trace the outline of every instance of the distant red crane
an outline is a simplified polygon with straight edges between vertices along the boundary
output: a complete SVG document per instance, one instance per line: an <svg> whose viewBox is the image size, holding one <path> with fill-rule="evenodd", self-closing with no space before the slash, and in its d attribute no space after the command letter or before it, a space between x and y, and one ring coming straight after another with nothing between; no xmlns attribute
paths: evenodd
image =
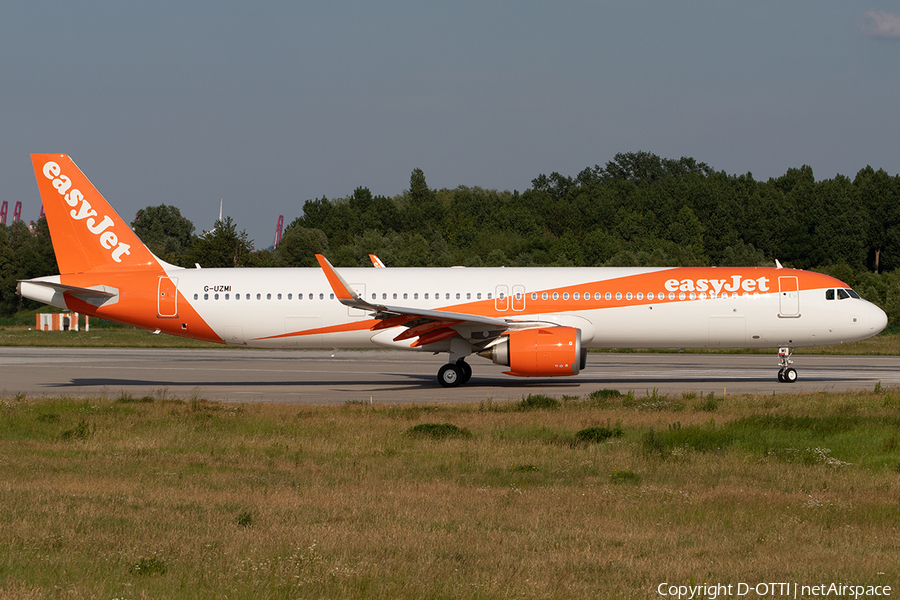
<svg viewBox="0 0 900 600"><path fill-rule="evenodd" d="M275 237L273 248L277 248L277 247L281 241L282 237L282 233L284 216L280 214L277 221Z"/></svg>
<svg viewBox="0 0 900 600"><path fill-rule="evenodd" d="M15 206L14 210L13 219L13 223L21 220L22 202L18 201Z"/></svg>
<svg viewBox="0 0 900 600"><path fill-rule="evenodd" d="M6 225L8 209L8 201L3 201L0 207L0 223Z"/></svg>

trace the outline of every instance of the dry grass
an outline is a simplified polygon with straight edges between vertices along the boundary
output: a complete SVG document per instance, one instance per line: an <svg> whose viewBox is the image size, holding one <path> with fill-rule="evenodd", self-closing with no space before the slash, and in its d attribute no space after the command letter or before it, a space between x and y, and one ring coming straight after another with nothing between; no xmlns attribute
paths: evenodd
<svg viewBox="0 0 900 600"><path fill-rule="evenodd" d="M338 407L243 405L121 397L117 400L4 399L0 414L0 596L16 598L510 598L649 598L660 583L841 582L896 585L900 580L900 391L876 393L730 397L717 403L687 395L649 406L633 398L567 399L554 410L524 410L513 404L398 406L351 404ZM440 438L408 434L413 425L448 422L472 435ZM594 445L575 441L577 430L619 425L625 434Z"/></svg>

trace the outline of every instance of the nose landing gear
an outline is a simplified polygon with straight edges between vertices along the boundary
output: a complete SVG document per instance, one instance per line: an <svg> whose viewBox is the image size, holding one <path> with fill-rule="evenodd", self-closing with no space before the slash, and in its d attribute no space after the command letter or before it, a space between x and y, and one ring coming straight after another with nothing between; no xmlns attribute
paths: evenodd
<svg viewBox="0 0 900 600"><path fill-rule="evenodd" d="M797 370L788 366L794 362L790 358L794 352L788 347L781 347L778 352L780 368L777 377L779 382L784 383L795 383L798 377Z"/></svg>

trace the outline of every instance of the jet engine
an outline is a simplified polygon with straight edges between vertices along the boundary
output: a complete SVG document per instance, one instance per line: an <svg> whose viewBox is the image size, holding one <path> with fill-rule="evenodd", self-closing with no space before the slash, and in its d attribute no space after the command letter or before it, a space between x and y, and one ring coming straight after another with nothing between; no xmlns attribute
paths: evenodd
<svg viewBox="0 0 900 600"><path fill-rule="evenodd" d="M577 375L586 365L586 350L581 348L581 332L578 328L559 326L511 331L504 333L500 342L479 353L482 357L487 358L498 364L511 367L507 374L518 376L558 376Z"/></svg>

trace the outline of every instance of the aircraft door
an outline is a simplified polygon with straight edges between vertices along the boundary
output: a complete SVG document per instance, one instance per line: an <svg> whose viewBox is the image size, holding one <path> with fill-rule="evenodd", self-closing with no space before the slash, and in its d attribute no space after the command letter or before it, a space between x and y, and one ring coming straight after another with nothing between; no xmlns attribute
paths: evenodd
<svg viewBox="0 0 900 600"><path fill-rule="evenodd" d="M495 291L495 309L499 312L504 312L509 310L509 288L505 285L497 285Z"/></svg>
<svg viewBox="0 0 900 600"><path fill-rule="evenodd" d="M157 300L158 300L158 317L167 318L173 318L177 317L177 278L171 279L167 277L160 277L159 280Z"/></svg>
<svg viewBox="0 0 900 600"><path fill-rule="evenodd" d="M800 317L799 300L799 293L798 278L795 276L784 276L779 278L779 317Z"/></svg>
<svg viewBox="0 0 900 600"><path fill-rule="evenodd" d="M512 311L523 311L525 308L525 287L522 285L514 285L512 289Z"/></svg>

